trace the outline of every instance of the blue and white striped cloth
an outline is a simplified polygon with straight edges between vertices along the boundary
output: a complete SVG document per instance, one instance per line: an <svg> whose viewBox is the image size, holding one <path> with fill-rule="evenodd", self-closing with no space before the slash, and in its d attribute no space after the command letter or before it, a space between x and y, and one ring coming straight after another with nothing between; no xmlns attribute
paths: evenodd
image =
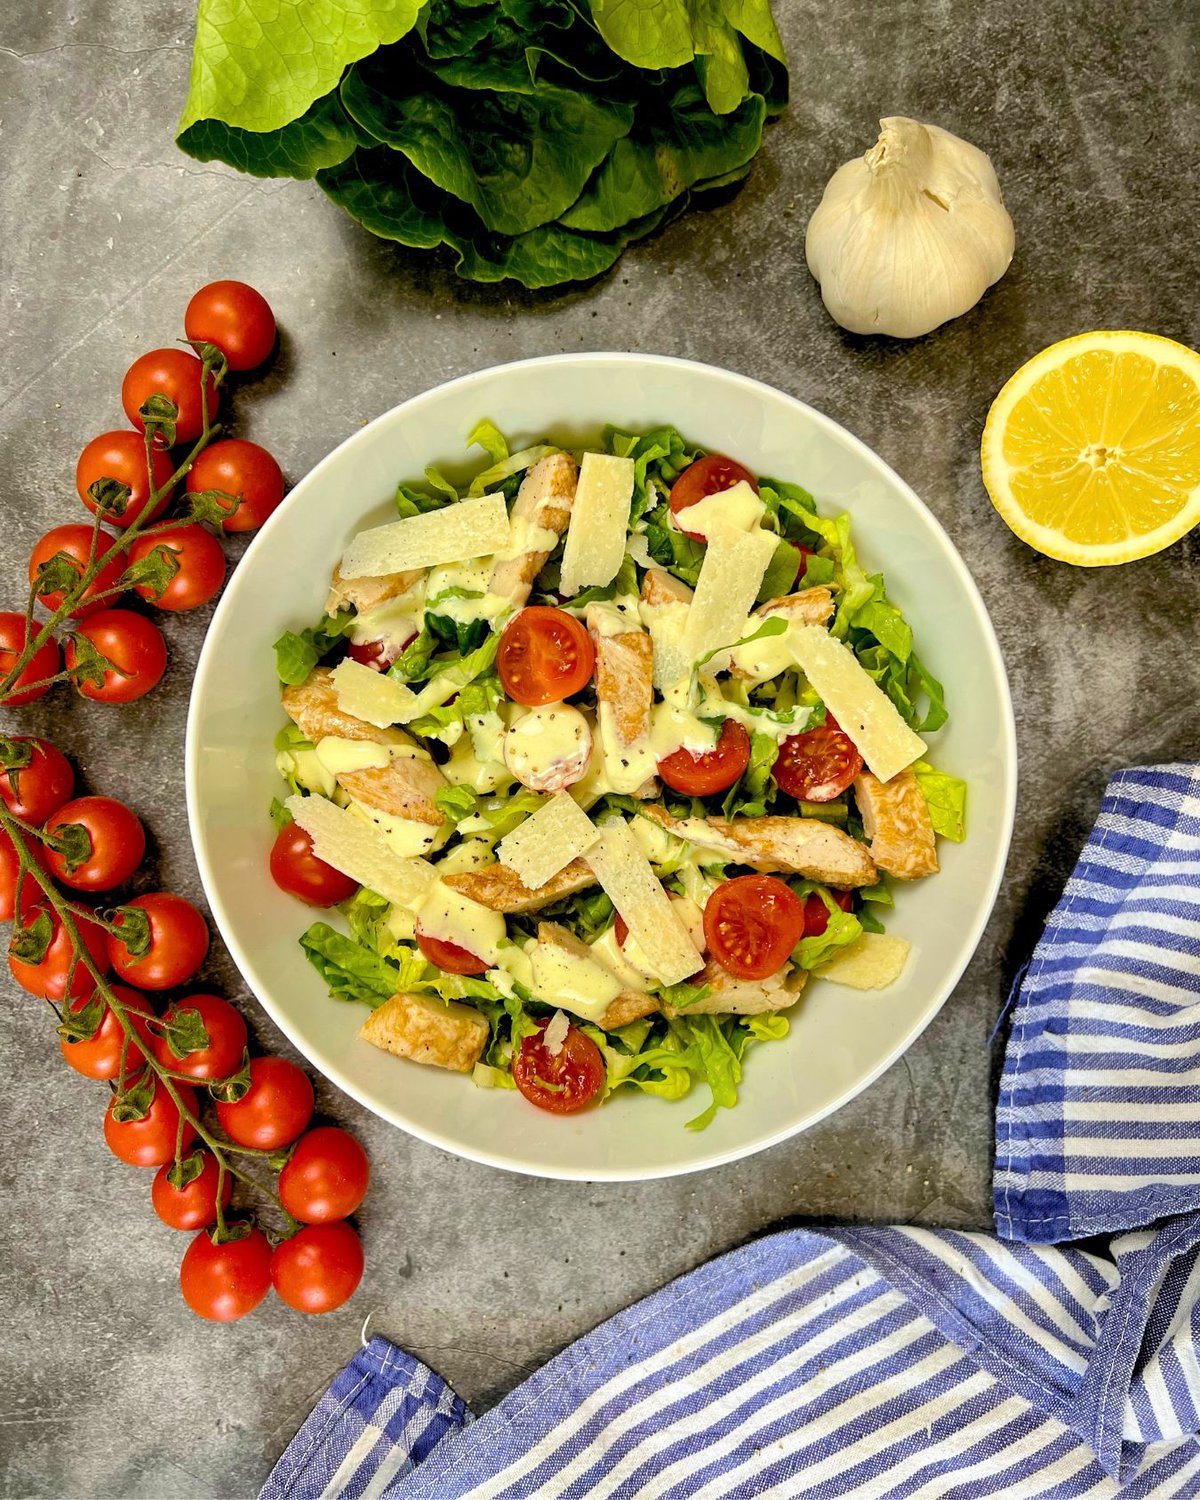
<svg viewBox="0 0 1200 1500"><path fill-rule="evenodd" d="M782 1500L1104 1500L1159 1500L1200 1495L1200 1118L1200 1017L1189 1019L1200 989L1200 767L1166 766L1114 776L1097 827L1017 991L997 1122L996 1216L1006 1237L898 1227L789 1231L756 1241L682 1278L580 1339L478 1421L434 1373L381 1338L373 1339L337 1377L266 1483L264 1499L511 1500L732 1500L767 1496ZM1055 1249L1045 1242L1114 1233L1107 1245Z"/></svg>

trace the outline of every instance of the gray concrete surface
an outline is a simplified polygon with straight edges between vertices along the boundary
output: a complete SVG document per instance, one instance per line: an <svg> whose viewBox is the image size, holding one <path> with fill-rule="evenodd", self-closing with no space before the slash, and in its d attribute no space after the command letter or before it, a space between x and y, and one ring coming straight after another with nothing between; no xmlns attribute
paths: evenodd
<svg viewBox="0 0 1200 1500"><path fill-rule="evenodd" d="M410 394L481 365L547 351L628 347L691 356L748 372L811 401L871 443L926 499L963 552L993 613L1010 668L1019 721L1022 781L1015 847L997 911L966 979L918 1045L865 1095L812 1133L741 1165L662 1185L597 1187L524 1181L446 1157L385 1126L325 1086L319 1108L359 1132L374 1159L375 1185L362 1216L369 1271L350 1307L312 1322L273 1304L234 1328L207 1327L185 1312L175 1282L181 1242L150 1215L147 1177L118 1166L101 1142L102 1090L66 1071L39 1005L8 985L1 1010L0 1488L6 1496L251 1496L328 1378L355 1349L364 1317L430 1362L478 1409L595 1322L707 1257L788 1220L831 1218L987 1226L994 1058L987 1041L1009 978L1072 863L1111 767L1195 753L1197 540L1116 572L1081 573L1041 560L1014 540L991 511L978 477L977 444L988 403L1010 371L1045 343L1090 327L1142 327L1194 343L1198 335L1196 11L1189 0L1134 6L1076 1L778 3L794 63L795 101L743 192L635 249L606 280L559 296L469 288L439 265L366 238L309 184L258 182L184 160L171 144L188 68L192 0L8 0L0 9L0 498L4 601L19 608L29 547L48 526L79 515L71 478L81 444L120 419L118 379L138 351L176 338L189 292L217 275L243 276L270 296L285 331L272 373L237 396L237 430L269 444L294 480L353 429ZM803 265L802 228L831 170L871 141L877 116L907 112L957 130L992 153L1018 230L1012 271L977 310L934 336L906 346L843 337L827 318ZM154 883L199 896L183 807L181 734L204 618L167 620L173 664L160 691L123 712L60 696L21 717L67 749L90 786L131 800L152 829ZM219 951L207 967L213 985L242 997L259 1043L282 1046Z"/></svg>

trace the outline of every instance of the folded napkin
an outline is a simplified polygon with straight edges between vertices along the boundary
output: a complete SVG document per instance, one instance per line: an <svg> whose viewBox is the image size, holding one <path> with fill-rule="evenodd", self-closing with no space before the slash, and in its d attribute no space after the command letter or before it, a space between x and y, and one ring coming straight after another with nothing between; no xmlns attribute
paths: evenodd
<svg viewBox="0 0 1200 1500"><path fill-rule="evenodd" d="M687 1275L583 1337L479 1420L428 1368L377 1337L340 1373L266 1482L265 1500L344 1496L398 1500L738 1497L820 1500L981 1500L985 1497L1156 1500L1200 1494L1200 1123L1200 1018L1189 1015L1200 995L1200 767L1164 766L1114 776L1094 834L1016 992L997 1120L996 1217L1006 1241L987 1235L897 1227L792 1231L760 1239ZM1107 1248L1051 1248L1048 1242L1115 1232Z"/></svg>

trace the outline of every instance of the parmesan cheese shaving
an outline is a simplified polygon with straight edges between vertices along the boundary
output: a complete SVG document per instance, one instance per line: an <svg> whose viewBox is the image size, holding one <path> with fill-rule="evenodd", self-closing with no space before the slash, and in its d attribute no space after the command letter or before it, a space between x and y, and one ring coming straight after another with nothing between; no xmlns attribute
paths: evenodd
<svg viewBox="0 0 1200 1500"><path fill-rule="evenodd" d="M466 500L358 533L350 542L339 566L342 578L384 575L494 554L507 546L510 539L509 519L503 495L495 494Z"/></svg>
<svg viewBox="0 0 1200 1500"><path fill-rule="evenodd" d="M516 873L526 887L536 891L576 858L586 853L599 839L599 831L571 796L559 791L497 845L497 855L500 862Z"/></svg>
<svg viewBox="0 0 1200 1500"><path fill-rule="evenodd" d="M310 835L317 857L392 902L404 906L420 900L435 878L434 868L422 858L403 858L392 851L382 831L363 818L319 796L302 797L295 795L287 799L285 805L298 826Z"/></svg>
<svg viewBox="0 0 1200 1500"><path fill-rule="evenodd" d="M814 972L815 977L823 978L862 991L886 988L900 978L912 947L906 939L889 934L865 933Z"/></svg>
<svg viewBox="0 0 1200 1500"><path fill-rule="evenodd" d="M681 982L702 967L703 959L626 821L617 821L603 826L596 846L584 857L623 919L656 978L666 985Z"/></svg>
<svg viewBox="0 0 1200 1500"><path fill-rule="evenodd" d="M615 578L625 555L628 523L634 485L635 467L631 458L587 452L583 456L562 559L560 590L568 598L586 586L605 586Z"/></svg>
<svg viewBox="0 0 1200 1500"><path fill-rule="evenodd" d="M778 541L774 535L763 531L743 532L723 529L715 531L706 551L681 641L681 651L690 666L712 651L739 641Z"/></svg>
<svg viewBox="0 0 1200 1500"><path fill-rule="evenodd" d="M404 684L350 658L346 658L333 669L332 680L337 696L337 705L341 711L376 727L389 727L405 721L405 716L416 702L416 694Z"/></svg>
<svg viewBox="0 0 1200 1500"><path fill-rule="evenodd" d="M548 1052L553 1057L557 1057L561 1052L569 1032L569 1023L562 1010L556 1010L543 1034L542 1041Z"/></svg>

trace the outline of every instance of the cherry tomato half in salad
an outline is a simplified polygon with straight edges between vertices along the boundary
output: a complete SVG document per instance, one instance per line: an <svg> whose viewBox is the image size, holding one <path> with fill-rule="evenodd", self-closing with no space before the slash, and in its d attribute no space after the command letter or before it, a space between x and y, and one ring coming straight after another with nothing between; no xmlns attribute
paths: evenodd
<svg viewBox="0 0 1200 1500"><path fill-rule="evenodd" d="M72 1041L62 1037L60 1044L63 1057L76 1072L87 1078L106 1081L116 1079L121 1071L121 1057L124 1050L126 1076L132 1077L144 1062L144 1048L131 1040L126 1048L124 1029L109 1006L105 1006L99 1024L91 1037ZM124 1005L136 1034L147 1047L150 1043L149 1021L155 1014L150 1000L124 985L110 985L113 995ZM87 1006L91 997L85 996L72 1003L72 1011L80 1011Z"/></svg>
<svg viewBox="0 0 1200 1500"><path fill-rule="evenodd" d="M573 1114L585 1108L601 1090L606 1076L604 1060L597 1046L579 1029L570 1024L558 1053L553 1055L543 1039L549 1021L538 1021L538 1033L525 1036L513 1060L512 1071L517 1088L529 1102L552 1114Z"/></svg>
<svg viewBox="0 0 1200 1500"><path fill-rule="evenodd" d="M707 541L703 535L687 531L680 515L689 507L710 495L720 493L744 481L758 494L758 485L753 475L743 466L725 455L709 454L697 459L680 474L672 487L669 497L669 507L681 530L693 541L703 544Z"/></svg>
<svg viewBox="0 0 1200 1500"><path fill-rule="evenodd" d="M136 814L119 800L102 796L85 796L66 803L51 816L46 825L47 831L78 842L79 847L65 852L46 846L46 861L58 880L72 889L97 892L110 890L128 880L142 863L146 845L144 829Z"/></svg>
<svg viewBox="0 0 1200 1500"><path fill-rule="evenodd" d="M159 348L142 355L130 366L123 379L121 393L123 408L130 423L141 432L146 428L139 409L151 396L160 395L174 403L178 410L175 426L175 443L183 445L193 443L203 431L202 361L189 350L181 348ZM207 381L207 413L210 424L216 420L219 404L219 392L211 372Z"/></svg>
<svg viewBox="0 0 1200 1500"><path fill-rule="evenodd" d="M497 655L497 668L504 690L511 699L525 706L534 707L563 700L582 690L591 679L595 665L595 650L587 630L580 621L563 610L548 606L529 606L519 611L507 625L502 634Z"/></svg>
<svg viewBox="0 0 1200 1500"><path fill-rule="evenodd" d="M339 1222L307 1226L277 1246L271 1260L271 1280L277 1294L290 1307L307 1314L319 1314L332 1311L344 1304L357 1288L363 1274L364 1258L360 1238L351 1226Z"/></svg>
<svg viewBox="0 0 1200 1500"><path fill-rule="evenodd" d="M798 800L826 802L835 800L845 792L862 770L862 758L852 741L840 728L833 716L827 712L825 724L783 740L771 772L782 791Z"/></svg>
<svg viewBox="0 0 1200 1500"><path fill-rule="evenodd" d="M181 1263L180 1281L183 1298L194 1313L208 1321L229 1322L247 1315L261 1303L271 1289L271 1247L261 1230L253 1228L242 1237L215 1243L212 1230L202 1229L190 1243Z"/></svg>
<svg viewBox="0 0 1200 1500"><path fill-rule="evenodd" d="M348 649L348 655L351 659L380 673L386 673L403 652L417 638L414 633L398 644L382 639L375 639L364 642L352 642Z"/></svg>
<svg viewBox="0 0 1200 1500"><path fill-rule="evenodd" d="M12 737L13 745L28 745L30 749L30 762L24 767L0 770L0 796L14 815L27 822L39 826L71 796L74 789L74 773L68 760L56 746L45 740L24 736Z"/></svg>
<svg viewBox="0 0 1200 1500"><path fill-rule="evenodd" d="M117 538L101 529L97 534L91 525L79 523L55 527L36 543L30 558L28 573L30 585L36 583L41 567L60 553L70 559L76 575L82 574L94 555L96 559L106 553ZM127 560L125 552L119 552L110 559L87 586L80 600L70 611L70 617L81 619L111 604L118 596L112 592L125 571ZM49 611L57 610L67 595L64 589L38 595L41 604Z"/></svg>
<svg viewBox="0 0 1200 1500"><path fill-rule="evenodd" d="M99 435L85 447L77 463L76 484L81 501L94 514L98 512L98 505L89 492L92 485L103 479L111 479L127 487L129 493L123 513L118 515L106 510L105 521L119 529L126 528L142 515L150 500L152 478L154 490L162 491L174 472L174 465L168 452L161 448L154 449L151 466L148 470L144 437L141 432L118 430ZM164 491L147 520L156 519L170 500L170 491Z"/></svg>
<svg viewBox="0 0 1200 1500"><path fill-rule="evenodd" d="M53 638L49 638L36 650L28 663L16 678L6 699L6 707L21 706L42 698L50 688L44 680L58 673L61 663L59 647ZM15 665L29 639L25 615L14 612L0 612L0 679L5 678Z"/></svg>
<svg viewBox="0 0 1200 1500"><path fill-rule="evenodd" d="M661 780L674 790L688 796L708 796L727 789L739 779L749 763L751 743L749 733L741 723L728 718L724 723L716 746L712 751L696 753L682 747L658 762L658 773Z"/></svg>
<svg viewBox="0 0 1200 1500"><path fill-rule="evenodd" d="M463 975L478 975L487 972L489 964L458 944L417 932L416 937L417 946L428 962L447 972Z"/></svg>
<svg viewBox="0 0 1200 1500"><path fill-rule="evenodd" d="M805 897L804 910L804 937L814 937L823 935L828 928L829 912L819 893L814 892ZM848 891L831 891L830 893L836 905L844 912L851 912L853 905L853 894Z"/></svg>
<svg viewBox="0 0 1200 1500"><path fill-rule="evenodd" d="M705 905L704 918L706 945L713 958L734 977L745 980L762 980L781 970L805 931L805 905L783 881L768 875L755 874L736 877L719 886Z"/></svg>
<svg viewBox="0 0 1200 1500"><path fill-rule="evenodd" d="M240 372L251 370L264 362L273 350L277 331L275 318L268 302L256 289L239 280L219 280L205 286L193 295L186 309L184 324L189 341L213 343L225 355L230 370Z"/></svg>
<svg viewBox="0 0 1200 1500"><path fill-rule="evenodd" d="M167 663L167 650L162 633L152 621L129 610L105 609L81 622L76 633L88 639L114 669L105 671L103 682L98 686L93 679L79 683L79 692L95 701L121 704L133 702L149 693L163 677ZM66 662L67 668L75 668L78 654L73 640L67 640Z"/></svg>
<svg viewBox="0 0 1200 1500"><path fill-rule="evenodd" d="M191 1155L198 1156L202 1163L199 1175L192 1177L183 1187L178 1187L169 1180L175 1164L172 1160L161 1166L155 1176L151 1191L153 1209L162 1222L177 1230L192 1231L210 1226L216 1221L219 1172L216 1160L208 1151L200 1151ZM227 1173L221 1191L221 1209L227 1208L231 1199L233 1178Z"/></svg>
<svg viewBox="0 0 1200 1500"><path fill-rule="evenodd" d="M276 885L285 892L312 906L323 908L334 906L350 899L359 889L359 884L315 855L312 837L294 822L280 829L273 844L269 861L270 872Z"/></svg>

